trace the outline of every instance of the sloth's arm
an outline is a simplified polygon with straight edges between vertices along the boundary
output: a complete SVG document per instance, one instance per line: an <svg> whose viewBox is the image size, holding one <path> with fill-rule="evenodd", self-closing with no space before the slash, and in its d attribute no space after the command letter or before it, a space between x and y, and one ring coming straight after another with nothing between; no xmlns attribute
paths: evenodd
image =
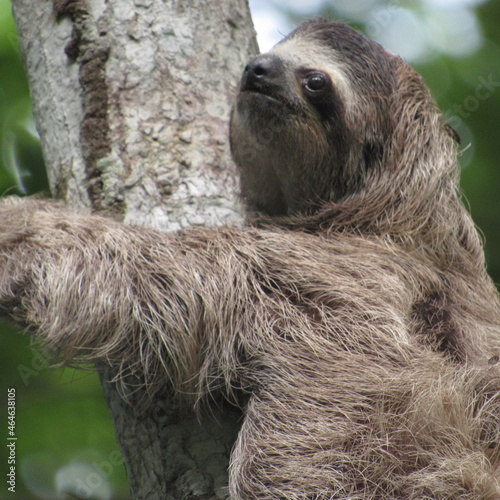
<svg viewBox="0 0 500 500"><path fill-rule="evenodd" d="M234 251L235 232L202 230L185 232L181 234L167 234L129 226L98 217L79 216L57 208L52 203L8 198L0 202L0 315L28 329L58 358L73 363L79 360L100 359L122 365L124 370L138 370L151 382L165 377L165 370L177 385L189 380L195 385L206 384L222 362L226 372L230 371L238 332L235 325L251 313L253 299L248 260Z"/></svg>

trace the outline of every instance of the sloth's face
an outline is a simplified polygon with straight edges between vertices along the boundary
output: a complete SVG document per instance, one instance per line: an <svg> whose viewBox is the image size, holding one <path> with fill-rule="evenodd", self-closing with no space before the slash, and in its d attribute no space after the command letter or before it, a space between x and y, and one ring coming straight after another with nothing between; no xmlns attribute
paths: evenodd
<svg viewBox="0 0 500 500"><path fill-rule="evenodd" d="M355 99L351 84L342 63L332 51L320 46L313 40L297 38L287 38L268 53L260 55L250 61L244 69L241 81L235 112L248 120L247 124L250 128L257 127L257 132L261 132L263 126L267 128L279 126L285 127L287 120L308 119L327 122L340 119L345 106Z"/></svg>
<svg viewBox="0 0 500 500"><path fill-rule="evenodd" d="M358 187L361 181L360 163L368 136L374 128L370 123L370 116L383 112L374 95L386 97L390 91L386 83L392 74L380 75L387 68L376 59L391 61L392 57L380 47L346 26L333 23L313 22L300 27L269 52L252 59L244 68L239 93L231 118L231 145L233 156L240 169L243 196L255 208L273 215L279 215L313 210L326 201L337 200Z"/></svg>

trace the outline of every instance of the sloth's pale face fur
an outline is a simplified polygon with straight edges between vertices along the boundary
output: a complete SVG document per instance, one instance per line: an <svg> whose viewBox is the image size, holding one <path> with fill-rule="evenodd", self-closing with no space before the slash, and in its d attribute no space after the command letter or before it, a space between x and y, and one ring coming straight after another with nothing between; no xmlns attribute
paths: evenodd
<svg viewBox="0 0 500 500"><path fill-rule="evenodd" d="M307 23L287 37L270 52L256 57L245 68L240 91L231 119L231 140L233 156L240 168L243 196L251 208L273 215L281 215L313 211L325 201L335 201L363 186L366 158L366 147L385 140L384 136L390 127L386 100L393 89L390 77L394 56L361 35L339 24L336 38L328 39L328 33L309 30ZM378 81L381 72L385 72L390 78ZM360 74L364 74L364 81L359 79Z"/></svg>

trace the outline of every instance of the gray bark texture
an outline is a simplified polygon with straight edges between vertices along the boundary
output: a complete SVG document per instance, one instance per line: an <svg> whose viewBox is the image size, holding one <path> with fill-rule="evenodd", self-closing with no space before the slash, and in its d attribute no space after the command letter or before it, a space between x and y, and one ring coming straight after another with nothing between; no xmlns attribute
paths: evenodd
<svg viewBox="0 0 500 500"><path fill-rule="evenodd" d="M193 225L212 226L234 224L241 221L235 172L229 156L227 134L229 112L241 71L248 58L258 52L247 0L220 0L216 2L197 2L193 0L33 0L13 0L13 11L30 84L33 107L47 168L52 194L79 211L96 213L129 223L173 231ZM147 404L141 392L118 386L113 381L114 367L100 366L99 371L106 399L124 459L134 499L196 499L225 498L229 453L238 429L239 411L219 408L198 419L193 413L181 409L167 389Z"/></svg>

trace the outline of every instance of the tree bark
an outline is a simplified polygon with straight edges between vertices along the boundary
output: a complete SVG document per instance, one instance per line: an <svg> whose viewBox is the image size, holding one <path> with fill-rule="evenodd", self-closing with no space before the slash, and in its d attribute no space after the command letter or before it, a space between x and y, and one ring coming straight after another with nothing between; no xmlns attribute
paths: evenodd
<svg viewBox="0 0 500 500"><path fill-rule="evenodd" d="M33 4L32 0L13 0L13 10L30 83L32 101L53 196L65 200L68 205L81 211L97 213L130 223L171 231L198 224L213 226L239 223L241 218L235 173L228 153L227 122L238 79L246 60L258 52L247 0L224 0L200 3L193 0L43 0ZM133 497L139 499L224 498L229 452L238 430L238 411L217 409L198 421L193 413L184 414L167 388L148 405L131 386L121 390L113 383L113 367L99 366L99 373L125 463Z"/></svg>

